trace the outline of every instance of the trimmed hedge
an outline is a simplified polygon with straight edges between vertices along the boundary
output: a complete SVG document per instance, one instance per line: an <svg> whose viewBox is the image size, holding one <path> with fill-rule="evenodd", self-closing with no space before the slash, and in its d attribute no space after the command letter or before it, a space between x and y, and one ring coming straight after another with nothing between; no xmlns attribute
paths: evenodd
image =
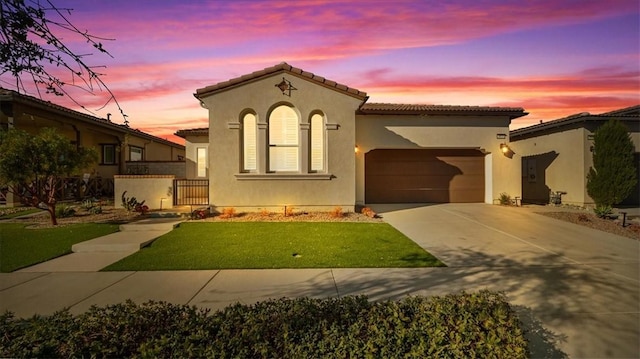
<svg viewBox="0 0 640 359"><path fill-rule="evenodd" d="M398 357L421 358L528 358L527 344L518 319L502 294L485 291L475 293L463 293L439 297L411 297L398 301L369 302L365 296L359 296L325 300L304 298L271 300L251 305L235 304L212 314L207 310L160 302L148 302L139 306L130 301L101 308L93 307L85 313L74 317L67 310L48 316L35 316L29 319L16 319L9 313L0 316L0 357L167 357L260 358L394 358Z"/></svg>

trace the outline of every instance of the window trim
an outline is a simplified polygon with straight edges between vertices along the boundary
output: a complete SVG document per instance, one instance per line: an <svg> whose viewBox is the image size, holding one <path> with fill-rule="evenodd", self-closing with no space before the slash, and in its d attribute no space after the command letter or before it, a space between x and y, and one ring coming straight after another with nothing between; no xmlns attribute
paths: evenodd
<svg viewBox="0 0 640 359"><path fill-rule="evenodd" d="M119 144L105 143L104 144L100 144L101 148L101 152L100 165L118 165L119 163L119 159L118 152ZM113 162L107 162L105 161L106 155L105 157L106 149L111 148L113 152Z"/></svg>
<svg viewBox="0 0 640 359"><path fill-rule="evenodd" d="M301 173L301 144L300 123L301 116L294 106L284 103L276 104L269 113L267 120L267 173ZM272 131L272 116L279 108L285 108L291 111L295 116L295 135L296 144L290 144L282 143L284 144L272 143L272 137L271 139ZM288 148L292 148L296 149L296 156L295 169L274 169L272 166L273 163L272 158L272 149L286 149ZM288 122L283 125L290 125Z"/></svg>
<svg viewBox="0 0 640 359"><path fill-rule="evenodd" d="M241 115L240 124L241 131L240 132L240 164L241 172L246 173L254 173L258 171L258 165L259 161L260 153L258 146L258 117L255 112L251 111L246 111ZM247 154L248 150L245 146L247 140L246 136L247 132L247 127L245 123L246 119L249 115L253 116L253 126L252 130L253 134L253 152L254 150L253 168L249 168L247 165Z"/></svg>
<svg viewBox="0 0 640 359"><path fill-rule="evenodd" d="M134 162L140 162L145 160L144 156L145 154L144 148L142 147L131 145L129 145L129 161ZM138 160L133 160L132 157L132 150L134 150L135 149L139 149L140 151L140 159Z"/></svg>
<svg viewBox="0 0 640 359"><path fill-rule="evenodd" d="M208 166L208 148L206 147L196 147L196 167L195 165L196 173L196 178L207 178ZM200 158L199 154L200 150L203 150L204 154L204 175L200 176L200 161L199 163Z"/></svg>
<svg viewBox="0 0 640 359"><path fill-rule="evenodd" d="M327 141L326 118L321 111L313 111L309 119L309 138L308 169L310 173L327 173ZM320 150L322 158L321 159L321 168L313 168L314 164L313 158L314 156L314 118L319 118L320 124L315 130L321 132L321 137L320 142L321 146Z"/></svg>

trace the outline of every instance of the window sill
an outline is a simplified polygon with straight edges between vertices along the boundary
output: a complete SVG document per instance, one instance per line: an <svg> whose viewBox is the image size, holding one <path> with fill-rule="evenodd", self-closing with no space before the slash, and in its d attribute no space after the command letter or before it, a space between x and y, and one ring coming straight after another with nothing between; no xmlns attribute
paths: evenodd
<svg viewBox="0 0 640 359"><path fill-rule="evenodd" d="M234 176L239 180L330 180L335 177L331 174L321 173L271 173L265 174L245 173L241 173Z"/></svg>

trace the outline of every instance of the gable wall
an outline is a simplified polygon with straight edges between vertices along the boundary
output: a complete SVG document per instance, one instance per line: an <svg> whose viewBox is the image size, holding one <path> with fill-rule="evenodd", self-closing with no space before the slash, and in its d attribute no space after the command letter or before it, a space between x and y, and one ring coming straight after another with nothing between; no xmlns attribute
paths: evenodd
<svg viewBox="0 0 640 359"><path fill-rule="evenodd" d="M345 210L353 210L355 203L355 158L354 154L355 138L355 112L361 100L290 74L277 74L266 78L243 84L243 86L216 93L202 100L209 110L209 138L210 198L213 205L220 208L233 207L244 210L281 210L286 205L298 208L331 209L339 205ZM332 178L313 176L284 176L266 171L267 132L266 125L269 113L278 103L290 103L300 115L301 123L307 123L313 111L320 110L325 114L327 124L338 124L337 129L326 130L327 173ZM241 174L241 142L240 117L247 108L256 112L258 125L258 150L259 174ZM297 90L292 91L291 97L283 95L276 86L285 76ZM307 131L300 130L301 151L305 144Z"/></svg>

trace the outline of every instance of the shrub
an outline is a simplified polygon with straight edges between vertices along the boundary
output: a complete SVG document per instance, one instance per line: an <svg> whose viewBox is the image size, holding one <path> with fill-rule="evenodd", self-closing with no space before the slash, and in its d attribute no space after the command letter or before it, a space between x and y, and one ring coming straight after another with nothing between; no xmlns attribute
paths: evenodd
<svg viewBox="0 0 640 359"><path fill-rule="evenodd" d="M89 211L89 213L94 214L101 214L103 210L101 206L93 206Z"/></svg>
<svg viewBox="0 0 640 359"><path fill-rule="evenodd" d="M600 126L594 133L592 156L593 160L593 165L589 170L587 177L587 192L593 199L597 206L611 206L620 203L633 192L638 180L637 175L638 169L634 163L634 145L626 126L618 120L613 119Z"/></svg>
<svg viewBox="0 0 640 359"><path fill-rule="evenodd" d="M502 205L511 205L512 203L511 196L508 194L504 192L500 194L499 199L499 203Z"/></svg>
<svg viewBox="0 0 640 359"><path fill-rule="evenodd" d="M382 357L526 358L528 354L526 341L518 319L502 294L485 291L475 293L464 293L439 297L409 297L400 301L369 302L365 296L322 299L305 298L270 300L252 305L235 304L212 314L207 310L161 302L153 302L137 305L130 301L101 308L93 307L85 313L73 318L66 310L47 317L16 319L9 313L0 316L0 357L219 357L223 358Z"/></svg>
<svg viewBox="0 0 640 359"><path fill-rule="evenodd" d="M144 205L145 201L139 202L137 201L136 197L130 197L130 198L125 196L127 192L128 191L124 191L122 194L121 198L122 202L122 206L128 211L130 212L135 210L136 211L141 212L142 208ZM148 211L148 206L147 209Z"/></svg>
<svg viewBox="0 0 640 359"><path fill-rule="evenodd" d="M333 218L342 218L344 215L342 208L343 207L337 206L331 211L330 212L330 216Z"/></svg>
<svg viewBox="0 0 640 359"><path fill-rule="evenodd" d="M76 211L73 207L66 205L62 204L57 206L55 211L57 219L58 218L65 218L74 216L74 215Z"/></svg>
<svg viewBox="0 0 640 359"><path fill-rule="evenodd" d="M237 215L236 211L234 207L225 207L227 208L223 208L222 212L219 217L222 219L229 219L234 217Z"/></svg>
<svg viewBox="0 0 640 359"><path fill-rule="evenodd" d="M594 212L598 218L605 218L609 216L613 213L612 208L611 206L605 205L596 205L595 209L594 207Z"/></svg>
<svg viewBox="0 0 640 359"><path fill-rule="evenodd" d="M90 199L84 200L81 206L84 210L89 211L95 206L94 200Z"/></svg>
<svg viewBox="0 0 640 359"><path fill-rule="evenodd" d="M377 215L372 209L368 207L364 207L363 209L362 207L361 213L366 216L371 218L375 218Z"/></svg>

